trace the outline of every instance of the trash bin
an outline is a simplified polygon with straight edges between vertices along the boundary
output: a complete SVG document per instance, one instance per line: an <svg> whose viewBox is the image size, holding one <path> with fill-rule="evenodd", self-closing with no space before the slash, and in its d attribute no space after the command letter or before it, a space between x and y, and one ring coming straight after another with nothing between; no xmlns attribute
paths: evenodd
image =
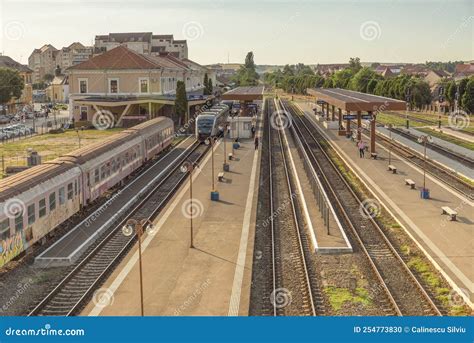
<svg viewBox="0 0 474 343"><path fill-rule="evenodd" d="M211 200L214 201L219 201L219 192L215 191L212 191L211 194Z"/></svg>
<svg viewBox="0 0 474 343"><path fill-rule="evenodd" d="M430 193L429 189L423 188L420 191L420 195L422 199L429 199L430 197Z"/></svg>
<svg viewBox="0 0 474 343"><path fill-rule="evenodd" d="M225 172L229 172L230 168L230 165L228 163L224 163L223 165L223 169Z"/></svg>
<svg viewBox="0 0 474 343"><path fill-rule="evenodd" d="M235 149L239 149L240 147L240 143L236 142L234 143L233 144L233 148Z"/></svg>

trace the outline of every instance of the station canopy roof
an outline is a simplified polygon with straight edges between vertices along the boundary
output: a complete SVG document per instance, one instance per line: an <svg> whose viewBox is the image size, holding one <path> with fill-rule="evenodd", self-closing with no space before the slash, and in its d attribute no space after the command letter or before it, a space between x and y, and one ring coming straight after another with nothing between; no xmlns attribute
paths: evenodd
<svg viewBox="0 0 474 343"><path fill-rule="evenodd" d="M357 112L358 111L364 112L386 110L392 111L397 110L406 110L406 105L405 101L379 96L338 88L312 88L307 89L307 93L316 97L316 98L345 111Z"/></svg>
<svg viewBox="0 0 474 343"><path fill-rule="evenodd" d="M264 86L253 86L249 87L238 87L227 92L222 95L221 99L224 100L250 101L259 100L263 100Z"/></svg>

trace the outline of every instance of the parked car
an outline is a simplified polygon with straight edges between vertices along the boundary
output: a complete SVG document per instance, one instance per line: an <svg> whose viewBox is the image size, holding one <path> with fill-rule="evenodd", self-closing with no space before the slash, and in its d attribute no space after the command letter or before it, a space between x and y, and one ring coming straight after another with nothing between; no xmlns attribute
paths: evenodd
<svg viewBox="0 0 474 343"><path fill-rule="evenodd" d="M11 118L5 115L0 115L0 124L5 124L10 123Z"/></svg>

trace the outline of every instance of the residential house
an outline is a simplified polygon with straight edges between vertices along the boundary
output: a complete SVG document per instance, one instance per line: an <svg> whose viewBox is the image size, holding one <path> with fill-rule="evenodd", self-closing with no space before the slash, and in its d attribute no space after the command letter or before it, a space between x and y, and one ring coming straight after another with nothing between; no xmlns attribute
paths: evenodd
<svg viewBox="0 0 474 343"><path fill-rule="evenodd" d="M100 54L122 45L141 54L158 56L163 53L167 52L180 59L184 59L188 57L188 49L186 40L175 40L173 35L155 35L151 32L132 32L130 33L110 33L107 35L98 35L95 37L94 54Z"/></svg>
<svg viewBox="0 0 474 343"><path fill-rule="evenodd" d="M444 79L450 78L451 76L450 74L443 70L430 70L423 79L432 87L438 84Z"/></svg>
<svg viewBox="0 0 474 343"><path fill-rule="evenodd" d="M453 75L454 79L457 81L464 78L469 77L474 75L474 62L471 62L467 63L457 64L455 67L455 71Z"/></svg>
<svg viewBox="0 0 474 343"><path fill-rule="evenodd" d="M58 103L67 103L69 99L69 84L67 75L56 75L46 90L46 97L49 102Z"/></svg>
<svg viewBox="0 0 474 343"><path fill-rule="evenodd" d="M82 125L93 122L95 114L101 111L109 111L113 116L115 125L128 127L141 121L163 115L171 116L174 104L177 81L184 81L189 95L188 102L190 113L194 111L194 106L203 104L206 100L202 95L205 69L195 62L189 60L183 61L166 52L154 56L139 53L120 44L119 46L94 57L87 61L67 69L70 92L69 101L71 115L75 120L77 125Z"/></svg>
<svg viewBox="0 0 474 343"><path fill-rule="evenodd" d="M23 79L25 84L22 93L21 97L18 99L12 98L10 102L7 105L9 112L14 112L18 106L31 104L33 100L32 82L33 72L29 67L18 62L7 56L0 56L0 68L5 68L17 70Z"/></svg>

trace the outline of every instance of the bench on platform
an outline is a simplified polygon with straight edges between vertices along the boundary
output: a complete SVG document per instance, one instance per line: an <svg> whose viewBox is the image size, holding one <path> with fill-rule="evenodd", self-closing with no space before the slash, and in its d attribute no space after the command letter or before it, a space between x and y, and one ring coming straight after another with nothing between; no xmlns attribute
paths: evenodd
<svg viewBox="0 0 474 343"><path fill-rule="evenodd" d="M233 156L233 154L231 153L228 154L228 159L231 160L232 160Z"/></svg>
<svg viewBox="0 0 474 343"><path fill-rule="evenodd" d="M453 210L449 207L447 206L443 206L442 208L441 206L442 212L442 214L446 214L450 216L451 217L451 221L456 221L457 219L457 212Z"/></svg>
<svg viewBox="0 0 474 343"><path fill-rule="evenodd" d="M377 155L378 157L377 153L373 152L372 154L371 152L371 158L375 159L373 160L377 159Z"/></svg>
<svg viewBox="0 0 474 343"><path fill-rule="evenodd" d="M396 174L397 172L397 168L393 165L388 165L388 170L393 172L393 174Z"/></svg>
<svg viewBox="0 0 474 343"><path fill-rule="evenodd" d="M405 181L406 185L410 185L411 189L415 189L415 182L411 179L405 179Z"/></svg>
<svg viewBox="0 0 474 343"><path fill-rule="evenodd" d="M224 180L225 174L224 172L219 172L218 175L218 181L222 182Z"/></svg>

